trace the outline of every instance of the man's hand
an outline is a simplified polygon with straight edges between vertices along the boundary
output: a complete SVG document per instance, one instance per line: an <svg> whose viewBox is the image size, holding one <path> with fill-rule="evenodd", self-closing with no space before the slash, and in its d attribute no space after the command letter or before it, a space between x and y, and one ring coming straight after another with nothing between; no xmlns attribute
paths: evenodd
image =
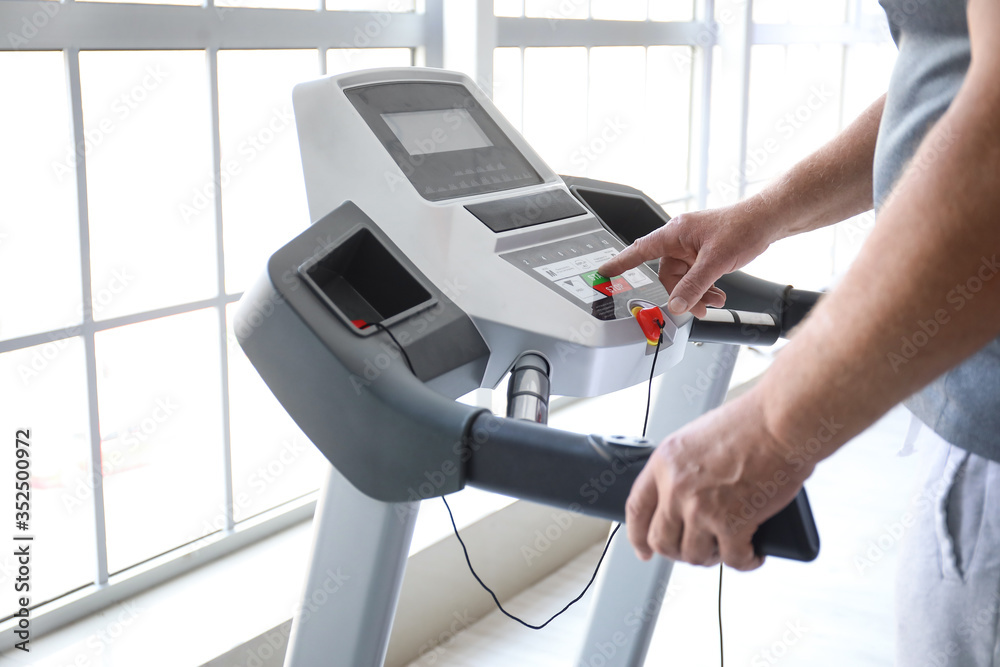
<svg viewBox="0 0 1000 667"><path fill-rule="evenodd" d="M712 284L723 275L739 269L765 250L773 239L749 201L731 207L681 214L659 229L637 240L617 256L600 267L598 272L607 277L616 276L646 261L660 259L659 278L670 294L669 309L677 315L689 311L702 318L708 307L721 307L725 302L725 294Z"/></svg>
<svg viewBox="0 0 1000 667"><path fill-rule="evenodd" d="M680 214L660 229L636 241L616 257L598 269L603 276L613 277L648 260L660 259L660 279L670 294L669 309L677 315L689 311L699 317L704 316L706 307L724 305L725 295L712 284L724 274L739 269L765 250L775 240L835 223L870 209L872 205L872 166L877 134L885 100L883 95L835 138L800 162L762 191L737 204L723 208Z"/></svg>
<svg viewBox="0 0 1000 667"><path fill-rule="evenodd" d="M755 555L751 540L759 525L782 509L795 497L813 467L808 465L793 466L784 459L789 450L768 431L757 394L752 390L739 398L704 415L668 437L661 443L635 481L626 505L626 525L629 539L641 560L648 560L654 552L669 558L706 566L721 562L740 570L751 570L761 565L764 559Z"/></svg>

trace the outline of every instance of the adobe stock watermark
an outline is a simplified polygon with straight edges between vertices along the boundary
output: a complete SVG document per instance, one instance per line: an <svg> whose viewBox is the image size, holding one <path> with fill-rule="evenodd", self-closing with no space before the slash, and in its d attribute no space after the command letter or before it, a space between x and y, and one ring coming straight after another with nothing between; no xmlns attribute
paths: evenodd
<svg viewBox="0 0 1000 667"><path fill-rule="evenodd" d="M100 478L105 479L119 471L128 463L129 456L133 454L144 444L149 442L166 422L171 420L181 406L169 397L155 398L153 408L141 419L127 430L102 442ZM77 477L74 487L63 491L60 497L64 509L69 513L81 508L90 508L89 500L93 497L97 474ZM114 447L110 444L117 440L120 446Z"/></svg>
<svg viewBox="0 0 1000 667"><path fill-rule="evenodd" d="M231 331L228 335L228 348L233 351L240 350L239 338L249 339L254 331L262 327L285 301L285 297L281 291L276 289L270 298L240 305L240 311L241 317L235 319ZM304 285L302 278L295 270L287 269L278 278L281 287L287 287L287 292L295 292ZM316 243L308 256L313 257L332 245L335 239L328 234L324 237L316 236Z"/></svg>
<svg viewBox="0 0 1000 667"><path fill-rule="evenodd" d="M662 607L683 590L683 585L674 582L671 586L670 571L664 576L659 577L652 589L642 601L626 613L619 625L606 629L605 640L593 642L591 654L581 658L577 665L581 667L605 667L623 649L633 642L635 636L644 625L654 622L658 616Z"/></svg>
<svg viewBox="0 0 1000 667"><path fill-rule="evenodd" d="M289 128L294 126L294 113L290 104L279 108L273 108L270 116L258 130L248 135L237 146L237 158L229 159L220 165L220 173L218 179L212 177L200 186L195 187L189 200L178 204L178 212L183 222L188 223L206 211L212 210L216 197L229 186L252 163L273 144L275 140Z"/></svg>
<svg viewBox="0 0 1000 667"><path fill-rule="evenodd" d="M424 335L430 328L445 312L445 302L439 301L432 306L406 320L406 328L393 332L394 340L381 340L378 344L379 352L364 359L361 374L351 373L348 378L355 392L358 396L380 378L391 365L401 360L402 352L396 343L404 348L410 343ZM454 301L469 288L458 277L444 281L442 291L448 299Z"/></svg>
<svg viewBox="0 0 1000 667"><path fill-rule="evenodd" d="M104 628L88 636L85 645L90 651L90 656L97 657L103 655L111 646L117 640L126 633L127 629L139 618L141 611L133 600L118 604L119 610L112 621L107 624ZM103 615L108 615L107 610Z"/></svg>
<svg viewBox="0 0 1000 667"><path fill-rule="evenodd" d="M769 480L755 483L757 490L740 499L741 505L738 514L728 512L726 516L727 527L732 535L746 528L757 515L792 479L787 469L780 468L774 472ZM825 444L830 442L845 427L833 418L820 418L820 425L814 436L796 445L786 452L784 461L793 472L799 472L815 459Z"/></svg>
<svg viewBox="0 0 1000 667"><path fill-rule="evenodd" d="M952 126L939 121L931 135L924 141L917 153L906 168L906 174L917 174L925 172L934 166L944 153L957 142L959 136L954 130ZM905 180L901 178L896 181L896 186L882 197L874 209L857 216L836 228L845 230L847 240L852 243L865 237L872 229L877 219L876 211L883 210L892 203L898 193L898 185Z"/></svg>
<svg viewBox="0 0 1000 667"><path fill-rule="evenodd" d="M437 636L425 642L418 647L417 652L420 657L413 665L431 665L435 663L447 652L457 635L471 626L475 621L467 609L460 612L456 611L452 612L452 621L446 629L439 632Z"/></svg>
<svg viewBox="0 0 1000 667"><path fill-rule="evenodd" d="M389 191L394 193L399 186L406 186L410 180L427 162L428 156L447 151L468 148L483 135L481 129L466 108L459 107L445 110L440 117L444 124L436 124L421 135L401 139L406 155L402 161L396 163L403 176L396 170L383 171L383 178ZM482 165L454 174L459 182L451 182L435 190L429 184L423 194L448 191L457 193L472 188L512 182L517 178L526 178L530 175L526 172L511 176L504 165L499 161L495 164ZM470 95L465 103L470 108L475 108L479 103ZM401 131L402 135L409 134Z"/></svg>
<svg viewBox="0 0 1000 667"><path fill-rule="evenodd" d="M247 647L241 660L238 664L242 667L261 667L272 663L272 659L288 646L288 640L294 623L304 623L333 597L351 578L339 568L325 570L326 578L309 593L303 603L293 608L293 624L286 623L280 627L261 636L255 646Z"/></svg>
<svg viewBox="0 0 1000 667"><path fill-rule="evenodd" d="M989 602L974 613L966 616L956 630L956 634L966 643L985 632L996 633L996 609L1000 600L1000 593L995 592L991 594ZM945 667L950 664L963 665L970 664L969 659L951 661L963 655L963 646L956 640L950 639L941 649L928 653L926 665L930 667Z"/></svg>
<svg viewBox="0 0 1000 667"><path fill-rule="evenodd" d="M95 150L105 143L140 107L167 79L169 74L158 64L148 66L144 69L142 77L138 83L115 97L105 115L99 119L86 124L83 138L68 146L63 159L53 161L51 167L59 182L68 176L72 176L80 158L93 154Z"/></svg>
<svg viewBox="0 0 1000 667"><path fill-rule="evenodd" d="M285 651L288 646L288 642L291 632L291 623L284 623L277 628L260 636L256 645L246 649L242 661L238 664L242 667L262 667L270 661L280 651Z"/></svg>
<svg viewBox="0 0 1000 667"><path fill-rule="evenodd" d="M745 164L734 167L730 172L729 177L716 182L713 189L718 195L728 198L737 196L741 182L752 178L763 169L766 165L796 133L807 125L819 111L823 109L834 97L834 91L828 89L824 83L809 86L807 97L803 101L788 111L774 125L776 134L765 138L752 147L748 146Z"/></svg>
<svg viewBox="0 0 1000 667"><path fill-rule="evenodd" d="M366 49L372 46L373 42L377 41L394 20L395 16L407 9L400 0L390 0L386 7L387 11L377 12L368 20L361 24L355 26L352 32L350 41L342 40L338 45L344 56L345 62L349 65L353 65L354 59Z"/></svg>
<svg viewBox="0 0 1000 667"><path fill-rule="evenodd" d="M436 469L428 469L423 472L424 482L407 488L408 497L406 502L395 504L397 517L402 521L409 519L418 508L420 501L445 495L440 492L450 480L464 470L464 466L482 446L489 442L492 436L501 428L502 419L489 414L486 419L478 420L468 437L456 440L452 445L452 457L444 459Z"/></svg>
<svg viewBox="0 0 1000 667"><path fill-rule="evenodd" d="M266 461L258 465L246 476L245 484L250 490L234 492L232 498L232 510L249 511L255 501L259 498L295 464L303 454L311 450L312 444L297 435L281 441L279 451ZM202 532L206 534L225 529L229 508L226 504L222 504L212 519L204 519L202 523Z"/></svg>
<svg viewBox="0 0 1000 667"><path fill-rule="evenodd" d="M343 573L341 566L334 569L329 568L325 571L326 576L321 583L309 591L302 603L295 606L293 610L295 622L302 623L308 622L309 618L327 604L334 595L351 579L350 575Z"/></svg>
<svg viewBox="0 0 1000 667"><path fill-rule="evenodd" d="M590 165L598 161L626 132L630 127L619 115L612 118L606 119L599 130L595 133L584 143L575 148L568 158L570 162L580 175L586 175Z"/></svg>
<svg viewBox="0 0 1000 667"><path fill-rule="evenodd" d="M17 371L24 386L29 386L31 382L40 377L82 331L81 326L72 327L67 336L53 339L46 343L37 346L27 362L18 364ZM91 316L95 317L101 314L114 302L116 298L127 290L134 280L134 276L130 275L126 267L111 270L111 277L104 286L92 291ZM83 319L81 312L77 319Z"/></svg>
<svg viewBox="0 0 1000 667"><path fill-rule="evenodd" d="M779 638L775 640L768 646L756 652L751 659L751 667L772 667L788 656L790 650L800 642L809 629L804 626L800 618L793 621L787 621L784 626L784 631Z"/></svg>
<svg viewBox="0 0 1000 667"><path fill-rule="evenodd" d="M23 16L19 25L15 27L16 31L8 31L7 40L12 50L19 50L29 44L40 32L45 30L52 20L61 10L63 3L43 1L36 4L38 10L29 15Z"/></svg>
<svg viewBox="0 0 1000 667"><path fill-rule="evenodd" d="M960 463L950 462L946 468L942 476L926 486L911 499L912 509L905 511L897 520L883 526L883 530L864 547L864 552L855 556L852 562L859 573L864 575L886 557L902 540L907 531L916 524L919 514L933 513L945 491L959 481L966 471L965 466Z"/></svg>
<svg viewBox="0 0 1000 667"><path fill-rule="evenodd" d="M548 9L544 12L544 16L547 20L551 31L556 31L561 21L568 19L573 19L586 18L589 12L589 0L560 0L556 7Z"/></svg>
<svg viewBox="0 0 1000 667"><path fill-rule="evenodd" d="M682 387L682 392L687 402L692 405L699 399L703 398L705 394L714 384L719 377L731 370L739 353L739 346L733 345L726 345L720 347L717 353L713 355L713 360L707 367L699 369L693 382L685 383Z"/></svg>
<svg viewBox="0 0 1000 667"><path fill-rule="evenodd" d="M946 308L938 308L928 319L918 319L916 328L910 335L901 337L899 350L887 353L887 360L894 372L898 373L900 368L910 362L951 320L951 315L962 310L1000 270L1000 264L995 254L990 257L982 256L978 270L963 283L956 284L946 295L945 300L951 307L951 314Z"/></svg>
<svg viewBox="0 0 1000 667"><path fill-rule="evenodd" d="M580 511L581 507L578 503L572 503L566 511L558 510L550 514L551 522L542 529L536 529L534 533L534 539L531 545L521 545L520 552L525 561L526 565L531 566L536 559L540 557L552 547L569 529L574 522L576 514Z"/></svg>

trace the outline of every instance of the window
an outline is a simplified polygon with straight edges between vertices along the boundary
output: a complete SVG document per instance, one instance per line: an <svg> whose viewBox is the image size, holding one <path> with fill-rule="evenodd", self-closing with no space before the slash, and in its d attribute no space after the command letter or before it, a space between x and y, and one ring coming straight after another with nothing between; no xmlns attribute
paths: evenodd
<svg viewBox="0 0 1000 667"><path fill-rule="evenodd" d="M671 213L731 203L758 189L830 138L885 91L896 54L881 10L876 1L765 0L697 3L632 0L494 0L499 39L493 61L493 93L499 107L558 173L627 183L645 191ZM850 264L872 222L870 214L848 224L784 240L746 268L757 275L811 289L825 288Z"/></svg>
<svg viewBox="0 0 1000 667"><path fill-rule="evenodd" d="M322 457L293 423L240 352L230 325L233 307L274 250L309 224L291 101L292 85L321 75L378 66L439 65L440 46L425 39L438 13L417 12L413 0L222 0L212 3L149 0L136 7L114 2L0 2L0 24L16 27L0 45L0 133L5 150L0 170L0 278L5 286L0 324L0 390L4 433L32 429L32 531L36 540L31 601L37 633L176 573L180 554L202 554L185 562L212 557L307 515L320 480ZM0 583L16 577L12 554L0 555ZM9 620L16 609L11 595L0 601L0 620ZM131 28L117 32L98 28L117 23Z"/></svg>

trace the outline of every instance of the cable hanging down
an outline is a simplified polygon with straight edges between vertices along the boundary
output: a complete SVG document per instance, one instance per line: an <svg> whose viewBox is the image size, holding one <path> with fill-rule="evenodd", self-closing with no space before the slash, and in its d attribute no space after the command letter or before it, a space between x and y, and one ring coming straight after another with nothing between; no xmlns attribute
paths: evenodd
<svg viewBox="0 0 1000 667"><path fill-rule="evenodd" d="M455 535L461 545L469 570L480 586L490 594L499 610L505 615L513 620L530 629L539 630L543 628L581 599L587 592L595 580L613 539L621 527L620 523L613 529L605 545L600 558L590 579L580 594L570 601L561 609L544 622L538 625L531 624L505 610L495 592L479 577L471 562L467 547L459 533L452 511L445 496L441 497L448 512ZM655 367L658 354L663 339L662 332L664 324L657 320L656 324L660 327L661 332L657 341L651 368L650 379L650 386L647 398L646 414L643 425L643 438L645 435L650 408L651 388L651 382L655 372Z"/></svg>

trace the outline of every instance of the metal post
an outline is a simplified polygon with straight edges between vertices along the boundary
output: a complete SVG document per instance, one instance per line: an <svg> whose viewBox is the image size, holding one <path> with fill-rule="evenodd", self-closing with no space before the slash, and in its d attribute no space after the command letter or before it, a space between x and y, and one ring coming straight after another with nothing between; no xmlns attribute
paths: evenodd
<svg viewBox="0 0 1000 667"><path fill-rule="evenodd" d="M592 605L587 632L575 665L582 667L599 664L605 667L639 667L643 665L661 605L665 597L674 561L659 557L643 563L636 557L623 531L619 531L606 558ZM650 417L647 437L657 441L709 410L721 404L725 398L739 348L731 345L705 344L690 344L679 364L670 369L661 382Z"/></svg>
<svg viewBox="0 0 1000 667"><path fill-rule="evenodd" d="M310 569L300 607L296 609L284 667L315 667L319 665L362 665L378 667L383 664L418 508L416 503L383 503L362 494L331 466L322 490L314 521L314 536Z"/></svg>

